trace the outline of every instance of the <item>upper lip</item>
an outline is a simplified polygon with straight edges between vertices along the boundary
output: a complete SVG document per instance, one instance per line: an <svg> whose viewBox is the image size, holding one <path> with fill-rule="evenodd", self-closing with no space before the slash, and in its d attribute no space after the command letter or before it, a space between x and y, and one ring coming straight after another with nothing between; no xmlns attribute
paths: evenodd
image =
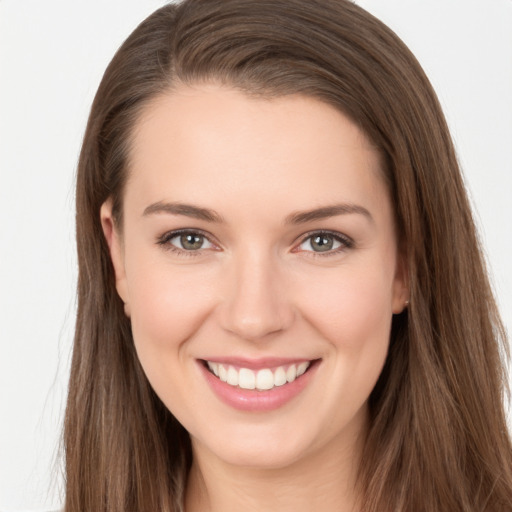
<svg viewBox="0 0 512 512"><path fill-rule="evenodd" d="M305 362L312 362L316 359L304 358L287 358L273 357L251 358L251 359L236 357L207 357L202 360L231 366L256 370L267 368L271 368L295 364L299 364Z"/></svg>

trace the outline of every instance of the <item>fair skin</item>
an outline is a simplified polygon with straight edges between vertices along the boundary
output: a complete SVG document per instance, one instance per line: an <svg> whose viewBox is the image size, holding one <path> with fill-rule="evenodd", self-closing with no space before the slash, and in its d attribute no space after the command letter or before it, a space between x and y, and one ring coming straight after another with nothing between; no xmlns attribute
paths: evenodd
<svg viewBox="0 0 512 512"><path fill-rule="evenodd" d="M114 264L118 292L131 319L136 350L147 377L159 397L191 434L194 459L186 496L186 511L244 511L359 510L355 479L367 426L367 401L386 359L392 315L402 312L408 291L398 250L391 203L382 175L378 152L355 125L335 109L312 98L294 95L273 99L255 99L225 87L200 85L193 87L181 86L151 102L136 125L123 204L123 226L119 230L113 222L109 200L101 208L101 219ZM243 389L212 374L221 364L241 381L242 368L256 378L272 375L270 389ZM289 383L278 382L277 373L301 366L307 370Z"/></svg>

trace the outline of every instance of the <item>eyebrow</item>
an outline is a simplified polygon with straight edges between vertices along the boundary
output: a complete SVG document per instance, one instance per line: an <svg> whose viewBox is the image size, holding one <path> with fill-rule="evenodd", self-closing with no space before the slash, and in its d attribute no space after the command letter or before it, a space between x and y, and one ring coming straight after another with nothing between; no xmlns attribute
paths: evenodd
<svg viewBox="0 0 512 512"><path fill-rule="evenodd" d="M349 203L342 203L318 208L306 211L293 212L285 218L285 224L299 225L340 215L353 214L359 214L364 216L373 223L374 220L370 212L362 206ZM219 213L214 210L193 205L176 202L164 202L160 201L152 204L145 208L142 216L165 213L175 215L180 215L214 223L225 223L225 219Z"/></svg>
<svg viewBox="0 0 512 512"><path fill-rule="evenodd" d="M353 214L359 214L364 216L373 223L374 220L370 212L362 206L348 203L342 203L301 212L295 212L287 216L285 220L285 224L291 224L296 225L324 219L340 215Z"/></svg>
<svg viewBox="0 0 512 512"><path fill-rule="evenodd" d="M157 202L146 207L143 213L143 216L147 216L153 214L159 214L164 213L185 216L209 222L220 223L225 223L224 219L220 214L213 210L183 203L173 202Z"/></svg>

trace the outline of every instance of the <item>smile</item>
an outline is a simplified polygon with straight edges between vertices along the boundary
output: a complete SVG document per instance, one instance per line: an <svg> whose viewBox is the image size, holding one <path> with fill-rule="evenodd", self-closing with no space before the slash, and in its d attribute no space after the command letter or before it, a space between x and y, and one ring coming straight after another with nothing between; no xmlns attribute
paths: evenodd
<svg viewBox="0 0 512 512"><path fill-rule="evenodd" d="M223 382L231 386L241 388L241 389L266 391L293 382L299 377L304 374L311 365L311 361L307 361L296 364L291 364L287 366L280 366L276 368L263 368L258 370L254 370L247 368L238 368L234 366L210 361L206 361L207 366L210 371Z"/></svg>
<svg viewBox="0 0 512 512"><path fill-rule="evenodd" d="M271 411L284 406L300 395L304 389L310 386L321 363L322 359L294 359L266 358L249 360L234 358L215 359L197 359L199 369L211 391L224 403L231 407L242 411L254 413Z"/></svg>

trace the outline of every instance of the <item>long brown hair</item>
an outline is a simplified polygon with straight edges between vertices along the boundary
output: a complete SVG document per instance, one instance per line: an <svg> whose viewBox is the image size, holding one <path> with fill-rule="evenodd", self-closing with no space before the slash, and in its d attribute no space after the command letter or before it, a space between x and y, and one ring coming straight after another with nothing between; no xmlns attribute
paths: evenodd
<svg viewBox="0 0 512 512"><path fill-rule="evenodd" d="M401 246L407 255L411 304L405 313L394 317L388 359L369 401L371 422L359 475L365 512L506 511L512 504L512 450L504 413L506 337L492 295L454 149L438 100L416 59L391 30L349 0L187 0L163 7L147 18L127 39L108 66L93 103L81 151L77 180L78 312L64 434L66 473L66 512L180 511L192 455L188 434L153 392L137 359L129 323L115 289L113 269L100 224L100 207L107 198L112 198L116 222L122 224L122 197L129 161L131 136L139 115L150 100L180 84L216 81L252 95L277 96L299 93L314 97L339 109L360 126L382 153L386 180L392 195Z"/></svg>

